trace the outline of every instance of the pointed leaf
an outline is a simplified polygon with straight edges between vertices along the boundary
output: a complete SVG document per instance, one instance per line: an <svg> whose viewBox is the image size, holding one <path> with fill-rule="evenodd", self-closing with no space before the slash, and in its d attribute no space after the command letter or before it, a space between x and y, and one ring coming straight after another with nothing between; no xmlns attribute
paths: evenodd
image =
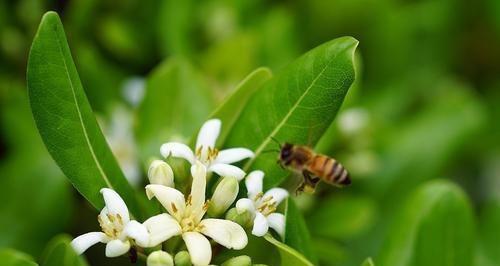
<svg viewBox="0 0 500 266"><path fill-rule="evenodd" d="M33 42L29 57L27 76L29 96L33 115L39 131L46 146L53 158L77 190L94 206L99 209L103 207L103 201L99 192L101 188L108 187L117 191L123 198L132 212L137 216L137 207L135 198L131 187L125 178L107 144L97 123L88 101L74 65L60 19L55 12L48 12L43 17L39 28Z"/></svg>
<svg viewBox="0 0 500 266"><path fill-rule="evenodd" d="M343 37L326 43L310 51L291 64L283 71L266 83L250 100L228 137L226 147L235 146L251 148L255 151L256 157L244 164L244 170L260 169L266 172L265 186L270 187L281 182L288 175L275 164L276 154L262 154L266 150L277 149L272 137L282 142L288 142L313 146L331 123L341 105L346 94L354 79L353 55L358 41L350 37Z"/></svg>

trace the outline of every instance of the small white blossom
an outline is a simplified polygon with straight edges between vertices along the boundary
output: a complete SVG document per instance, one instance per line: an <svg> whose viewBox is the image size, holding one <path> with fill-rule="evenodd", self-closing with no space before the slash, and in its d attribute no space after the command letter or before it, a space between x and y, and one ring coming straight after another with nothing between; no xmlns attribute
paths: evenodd
<svg viewBox="0 0 500 266"><path fill-rule="evenodd" d="M194 152L185 144L177 142L169 142L162 145L160 151L165 158L169 156L184 158L194 166L197 162L201 162L206 167L209 172L214 172L221 176L228 177L234 177L240 180L245 176L245 172L239 168L230 164L240 161L244 159L253 157L254 153L250 150L245 148L232 148L219 151L215 146L216 141L219 135L221 126L221 121L218 119L211 119L204 123L197 137L196 147Z"/></svg>
<svg viewBox="0 0 500 266"><path fill-rule="evenodd" d="M253 171L246 177L245 182L248 193L248 198L243 198L237 201L236 206L237 211L240 213L247 211L251 213L253 217L253 225L252 234L256 236L264 236L270 227L276 231L279 235L283 237L285 226L285 218L283 214L275 213L277 207L289 194L285 189L279 188L273 188L264 193L262 193L264 173L261 171Z"/></svg>
<svg viewBox="0 0 500 266"><path fill-rule="evenodd" d="M148 178L151 184L157 184L172 187L174 186L174 176L172 168L165 162L160 160L154 160L151 164L148 171Z"/></svg>
<svg viewBox="0 0 500 266"><path fill-rule="evenodd" d="M207 236L211 238L216 242L229 249L241 249L245 247L248 240L244 229L238 224L228 220L220 219L203 218L208 208L208 202L205 202L206 178L206 169L204 165L198 162L190 168L193 178L191 190L191 194L185 199L184 194L174 188L156 184L146 185L146 192L149 199L155 197L169 213L161 214L169 217L168 225L158 225L157 231L172 230L172 235L181 235L186 245L190 255L193 265L209 265L212 255L210 243L206 237Z"/></svg>
<svg viewBox="0 0 500 266"><path fill-rule="evenodd" d="M107 257L116 257L125 254L130 248L131 242L130 244L129 238L135 238L128 233L135 233L134 235L140 235L134 232L134 223L140 224L138 222L130 220L128 208L123 200L114 190L108 188L104 188L100 191L103 196L105 202L105 206L97 217L102 230L102 232L90 232L77 237L70 243L78 255L81 254L91 246L99 242L106 243L106 248L105 253ZM158 219L157 215L149 219Z"/></svg>

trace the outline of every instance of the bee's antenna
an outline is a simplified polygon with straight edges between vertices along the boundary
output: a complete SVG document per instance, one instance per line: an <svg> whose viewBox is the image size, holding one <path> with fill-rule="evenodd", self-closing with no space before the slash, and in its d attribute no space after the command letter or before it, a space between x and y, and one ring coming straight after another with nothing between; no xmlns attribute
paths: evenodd
<svg viewBox="0 0 500 266"><path fill-rule="evenodd" d="M278 144L279 149L281 149L281 145L282 146L280 142L275 138L273 136L269 137L276 143Z"/></svg>
<svg viewBox="0 0 500 266"><path fill-rule="evenodd" d="M280 153L280 150L276 149L267 149L269 150L265 150L260 153L264 153L275 152Z"/></svg>

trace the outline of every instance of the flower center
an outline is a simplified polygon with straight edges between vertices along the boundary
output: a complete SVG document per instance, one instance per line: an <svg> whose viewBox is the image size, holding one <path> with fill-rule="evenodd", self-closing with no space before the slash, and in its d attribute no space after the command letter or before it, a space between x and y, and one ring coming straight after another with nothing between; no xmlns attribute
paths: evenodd
<svg viewBox="0 0 500 266"><path fill-rule="evenodd" d="M276 202L273 197L274 196L269 196L265 198L263 198L263 193L261 192L255 196L254 202L255 202L257 207L257 211L258 211L267 217L270 214L276 211L277 206Z"/></svg>
<svg viewBox="0 0 500 266"><path fill-rule="evenodd" d="M115 239L119 237L122 232L124 228L124 224L122 218L119 214L107 214L105 215L98 215L98 221L101 227L103 232L108 236Z"/></svg>
<svg viewBox="0 0 500 266"><path fill-rule="evenodd" d="M208 165L216 158L219 152L219 150L213 147L208 146L208 147L201 146L196 150L195 155L199 161L201 161L203 164Z"/></svg>

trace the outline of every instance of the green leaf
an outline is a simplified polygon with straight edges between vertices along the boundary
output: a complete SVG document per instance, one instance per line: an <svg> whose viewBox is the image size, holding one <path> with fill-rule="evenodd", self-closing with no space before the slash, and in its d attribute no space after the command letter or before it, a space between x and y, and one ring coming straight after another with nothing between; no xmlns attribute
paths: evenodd
<svg viewBox="0 0 500 266"><path fill-rule="evenodd" d="M143 100L139 108L138 115L136 135L142 150L142 156L145 161L147 157L158 154L161 144L173 138L179 138L187 140L197 131L206 118L209 113L213 110L213 98L209 89L195 69L187 62L181 59L176 58L169 59L156 68L147 79L146 92Z"/></svg>
<svg viewBox="0 0 500 266"><path fill-rule="evenodd" d="M88 265L83 256L77 255L73 249L70 244L71 240L72 239L65 235L60 235L51 240L47 246L42 257L41 262L41 266L54 266L65 265L80 266L84 266Z"/></svg>
<svg viewBox="0 0 500 266"><path fill-rule="evenodd" d="M442 180L437 180L426 183L422 186L411 196L392 226L387 240L377 261L379 265L389 266L424 265L429 266L437 265L472 266L472 257L474 250L474 227L471 207L468 199L461 189L448 181Z"/></svg>
<svg viewBox="0 0 500 266"><path fill-rule="evenodd" d="M315 265L309 261L301 254L297 251L283 243L273 238L271 235L268 234L264 236L265 239L276 247L278 248L281 258L281 264L279 265L309 266Z"/></svg>
<svg viewBox="0 0 500 266"><path fill-rule="evenodd" d="M303 216L300 212L295 203L291 198L288 198L286 202L286 209L285 214L286 222L284 238L284 243L296 250L302 254L312 262L316 262L316 257L312 250L312 245L309 232L305 222Z"/></svg>
<svg viewBox="0 0 500 266"><path fill-rule="evenodd" d="M33 115L40 134L48 150L56 162L78 191L94 206L99 209L103 207L103 201L99 192L101 188L108 187L116 190L125 201L130 210L134 215L138 215L137 205L132 188L125 178L107 144L97 123L86 97L75 66L73 62L60 19L55 12L48 12L43 17L40 26L33 42L29 57L27 76L29 96Z"/></svg>
<svg viewBox="0 0 500 266"><path fill-rule="evenodd" d="M357 196L339 196L335 195L321 200L319 205L314 207L308 218L309 227L313 235L345 240L355 237L366 231L375 220L376 212L376 206L374 200L370 198ZM335 221L335 226L332 226L331 221Z"/></svg>
<svg viewBox="0 0 500 266"><path fill-rule="evenodd" d="M372 258L368 257L370 258L368 258L363 262L361 266L375 266L374 262L373 262Z"/></svg>
<svg viewBox="0 0 500 266"><path fill-rule="evenodd" d="M277 185L288 175L275 164L276 154L263 154L262 152L271 149L276 149L276 145L271 138L275 138L282 142L289 142L299 144L307 144L313 146L331 123L340 107L345 96L354 79L353 55L358 41L350 37L343 37L328 42L310 51L291 64L268 82L251 98L228 137L227 146L241 146L249 148L255 151L256 157L244 164L244 170L260 169L266 172L265 187L271 187Z"/></svg>
<svg viewBox="0 0 500 266"><path fill-rule="evenodd" d="M268 80L272 77L271 69L265 68L258 68L251 73L242 81L237 85L233 93L227 97L223 103L219 106L211 116L213 118L217 118L221 120L223 125L219 136L217 140L219 146L222 146L230 131L233 127L251 96Z"/></svg>
<svg viewBox="0 0 500 266"><path fill-rule="evenodd" d="M38 265L38 264L34 262L32 258L28 255L13 249L0 249L0 260L2 265L5 266L34 266Z"/></svg>

